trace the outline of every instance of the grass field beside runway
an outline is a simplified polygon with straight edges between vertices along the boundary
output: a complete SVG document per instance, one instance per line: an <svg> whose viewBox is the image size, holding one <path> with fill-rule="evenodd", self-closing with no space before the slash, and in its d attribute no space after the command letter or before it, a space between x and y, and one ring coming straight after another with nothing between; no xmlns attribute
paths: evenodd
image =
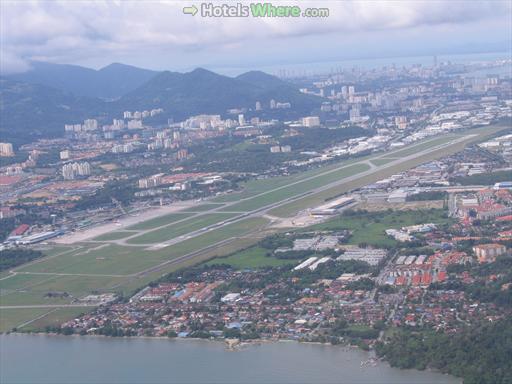
<svg viewBox="0 0 512 384"><path fill-rule="evenodd" d="M273 189L289 185L289 184L302 181L310 177L317 176L322 173L334 170L354 164L365 160L367 157L347 160L336 162L330 164L300 172L287 176L282 176L250 180L243 184L243 191L228 194L217 197L211 201L218 202L234 202L260 194L267 192Z"/></svg>
<svg viewBox="0 0 512 384"><path fill-rule="evenodd" d="M406 150L415 153L428 148L445 143L457 137L457 135L451 134L441 137L433 138L429 138L411 145L406 148L389 151L385 153L378 153L358 158L342 160L316 168L311 169L288 176L272 177L273 178L250 180L243 185L243 191L225 195L213 199L214 202L234 202L287 185L330 171L353 164L382 157L398 157L403 156Z"/></svg>
<svg viewBox="0 0 512 384"><path fill-rule="evenodd" d="M70 252L76 248L73 246L53 245L52 246L38 247L36 248L45 254L45 256L53 256L64 253L65 252Z"/></svg>
<svg viewBox="0 0 512 384"><path fill-rule="evenodd" d="M263 226L268 223L267 219L259 217L248 218L219 228L202 234L193 238L180 242L164 249L170 249L170 254L176 257L180 255L187 254L199 249L209 246L221 241L234 237L241 236L251 231Z"/></svg>
<svg viewBox="0 0 512 384"><path fill-rule="evenodd" d="M157 217L128 227L125 229L132 230L143 230L156 228L161 226L170 224L180 220L185 219L193 215L189 213L173 213Z"/></svg>
<svg viewBox="0 0 512 384"><path fill-rule="evenodd" d="M433 150L423 155L386 168L381 169L377 172L366 175L338 186L327 189L321 192L309 195L271 210L268 214L279 217L290 217L302 210L323 204L326 200L385 178L412 168L421 164L446 156L453 154L462 150L469 144L479 141L482 137L491 135L503 129L503 128L482 128L477 130L473 130L474 136L468 137L457 143ZM446 144L449 140L444 141Z"/></svg>
<svg viewBox="0 0 512 384"><path fill-rule="evenodd" d="M14 269L18 271L53 271L51 273L59 273L71 271L92 276L57 276L45 275L13 276L0 281L0 287L3 297L8 298L6 302L21 306L23 302L41 305L48 305L59 300L42 298L45 289L56 289L86 294L94 287L95 291L121 292L128 295L169 272L217 257L231 254L256 244L259 236L263 236L267 231L262 232L269 221L261 217L252 217L217 228L197 236L158 250L150 250L146 247L133 246L103 245L84 243L74 244L73 247L56 246L52 249L45 249L45 254L53 256ZM283 205L283 210L293 214L312 204L321 203L328 197L338 195L345 190L356 188L360 184L369 184L376 178L384 178L388 172L397 172L397 169L407 169L425 161L461 150L466 144L493 134L506 127L487 127L471 131L468 133L481 135L430 153L412 161L407 161L397 167L378 171L378 173L360 177L355 180L313 195L309 195L295 202ZM63 309L53 312L52 308L0 309L0 330L6 330L52 311L42 319L41 325L47 320L51 322L55 312L56 321L67 320L66 316L76 316L72 310ZM252 186L243 192L248 196L271 190L331 170L338 170L340 163L330 165L283 178L259 180L245 184ZM426 144L437 140L450 141L449 137L434 139L394 152L361 158L346 162L344 164L395 157L395 153L414 148L414 152L440 144ZM248 262L265 261L260 254L241 261ZM237 193L228 196L233 201L239 199L241 194ZM131 273L128 277L105 276L106 274L123 275ZM4 272L1 277L8 276L9 272ZM19 295L8 297L12 292ZM163 224L171 226L171 222ZM151 229L157 227L145 227Z"/></svg>
<svg viewBox="0 0 512 384"><path fill-rule="evenodd" d="M311 191L311 190L341 179L361 173L370 169L370 167L366 164L355 164L342 169L331 171L330 173L324 174L308 180L302 181L296 184L283 187L249 199L225 208L226 210L241 211L250 211L275 203L282 201L288 198L302 194Z"/></svg>
<svg viewBox="0 0 512 384"><path fill-rule="evenodd" d="M390 228L395 229L399 229L405 226L415 225L423 223L433 223L437 225L441 225L449 223L453 223L453 219L446 217L446 211L441 209L426 210L394 211L390 212L386 211L379 212L363 213L352 216L339 216L323 223L317 224L308 228L308 231L330 231L347 230L352 233L347 243L352 245L356 245L364 243L378 248L398 246L398 242L386 235L385 230Z"/></svg>
<svg viewBox="0 0 512 384"><path fill-rule="evenodd" d="M25 322L43 315L49 312L51 310L47 308L20 308L12 309L0 309L0 332L5 332L9 331Z"/></svg>
<svg viewBox="0 0 512 384"><path fill-rule="evenodd" d="M381 166L389 163L393 161L398 160L399 159L393 158L381 158L372 160L371 159L371 163L376 166Z"/></svg>
<svg viewBox="0 0 512 384"><path fill-rule="evenodd" d="M9 291L5 293L5 290L0 297L0 306L23 305L52 305L69 304L75 299L97 292L101 292L108 291L108 288L120 282L121 278L106 277L98 276L62 276L55 275L51 276L46 276L48 280L33 285L22 290ZM46 297L51 292L67 293L69 297ZM38 277L40 275L29 275Z"/></svg>
<svg viewBox="0 0 512 384"><path fill-rule="evenodd" d="M267 256L268 250L260 247L256 246L235 253L226 257L221 257L215 258L205 263L205 265L219 265L217 264L227 265L237 269L254 269L287 265L297 265L301 260L285 259L280 259L271 256Z"/></svg>
<svg viewBox="0 0 512 384"><path fill-rule="evenodd" d="M102 247L94 246L82 248L72 253L45 259L37 263L25 265L17 269L17 272L89 275L96 275L102 278L115 279L119 276L137 273L158 264L197 250L223 240L241 235L267 222L264 218L248 218L232 224L217 228L196 237L179 242L171 246L162 248L158 250L148 250L142 247L122 246L115 244L110 244ZM15 276L11 279L22 279L21 285L30 283L30 279ZM84 275L71 277L65 276L70 282L75 279L85 279ZM6 285L10 284L9 289L17 289L18 287L9 283L9 278L2 281ZM42 275L34 275L38 280L42 280ZM63 281L65 277L59 277L59 281Z"/></svg>
<svg viewBox="0 0 512 384"><path fill-rule="evenodd" d="M249 218L205 233L196 237L159 250L151 251L137 247L124 247L116 245L110 245L94 249L83 248L76 252L46 259L38 263L26 266L18 269L18 274L1 281L2 295L0 299L0 305L4 306L17 305L46 305L65 304L70 302L72 298L45 298L47 292L66 292L76 298L95 292L108 291L112 286L119 285L124 281L126 275L135 274L181 256L194 252L224 240L245 234L269 222L264 218ZM45 273L45 275L35 274L22 274L23 272L30 273ZM66 273L70 275L51 275L51 273L58 274Z"/></svg>
<svg viewBox="0 0 512 384"><path fill-rule="evenodd" d="M206 214L189 219L179 223L169 225L127 240L127 243L132 244L154 244L159 243L179 237L191 232L193 232L236 216L238 214L232 213L214 213L210 214Z"/></svg>
<svg viewBox="0 0 512 384"><path fill-rule="evenodd" d="M126 231L122 230L120 231L116 231L107 233L94 238L91 240L98 241L105 241L118 240L123 239L132 235L137 234L137 231Z"/></svg>
<svg viewBox="0 0 512 384"><path fill-rule="evenodd" d="M149 272L139 276L131 277L123 282L118 288L128 295L132 294L138 289L163 276L176 270L198 264L216 257L226 256L238 251L254 245L260 240L257 237L246 235L268 223L268 221L257 218L256 220L252 219L246 219L250 221L242 227L236 238L231 238L230 234L222 236L220 241L226 239L223 243L206 249L196 254L193 258L189 258L176 263L171 263L162 267L157 271ZM182 243L186 243L178 250L178 254L185 252L189 253L194 251L198 247L194 243L193 238ZM201 244L206 241L202 238ZM231 228L227 229L231 232Z"/></svg>
<svg viewBox="0 0 512 384"><path fill-rule="evenodd" d="M17 274L16 274L0 280L0 295L12 290L21 290L26 288L30 288L32 285L40 283L52 278L52 276L44 275Z"/></svg>
<svg viewBox="0 0 512 384"><path fill-rule="evenodd" d="M125 247L114 244L110 244L106 246L86 249L84 249L80 252L69 255L58 256L17 270L21 272L31 272L77 274L116 275L122 275L135 273L164 259L165 255L160 252L148 252L140 247Z"/></svg>
<svg viewBox="0 0 512 384"><path fill-rule="evenodd" d="M182 212L194 212L196 213L203 212L223 206L225 204L219 203L206 203L197 206L193 206L186 209L179 211Z"/></svg>
<svg viewBox="0 0 512 384"><path fill-rule="evenodd" d="M61 305L70 304L73 298L67 297L69 298L64 298L53 297L51 298L45 297L45 293L28 291L26 292L15 292L9 293L0 297L0 306L29 306L36 305L34 306L46 305L50 306L55 305Z"/></svg>
<svg viewBox="0 0 512 384"><path fill-rule="evenodd" d="M69 308L58 308L52 309L43 316L31 322L20 328L21 331L26 332L31 332L43 330L49 326L54 326L57 324L61 324L73 318L76 318L92 310L92 308L84 307L71 307Z"/></svg>
<svg viewBox="0 0 512 384"><path fill-rule="evenodd" d="M409 156L433 147L447 143L452 140L461 136L453 134L448 134L441 137L435 138L426 142L423 142L410 147L393 151L386 155L386 157L400 158Z"/></svg>

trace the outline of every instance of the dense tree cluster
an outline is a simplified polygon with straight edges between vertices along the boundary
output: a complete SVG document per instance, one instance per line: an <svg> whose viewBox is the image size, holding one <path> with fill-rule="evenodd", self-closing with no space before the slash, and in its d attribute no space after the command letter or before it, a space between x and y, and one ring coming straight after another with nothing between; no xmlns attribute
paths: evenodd
<svg viewBox="0 0 512 384"><path fill-rule="evenodd" d="M448 196L447 192L441 191L430 191L426 192L422 192L408 196L406 201L424 201L441 200L445 200Z"/></svg>
<svg viewBox="0 0 512 384"><path fill-rule="evenodd" d="M0 272L34 260L43 256L42 252L28 249L9 249L0 251Z"/></svg>
<svg viewBox="0 0 512 384"><path fill-rule="evenodd" d="M117 181L106 184L104 188L98 190L97 192L90 196L83 197L77 204L75 208L78 209L94 209L106 205L113 204L113 199L117 200L123 205L128 204L134 197L135 187L133 181L124 180L122 181Z"/></svg>
<svg viewBox="0 0 512 384"><path fill-rule="evenodd" d="M430 330L416 332L404 330L396 333L387 343L378 343L376 352L387 359L392 366L403 368L414 368L419 369L434 368L463 378L465 384L503 384L512 382L512 365L509 360L512 355L512 319L508 318L494 323L487 323L465 329L459 333L450 335Z"/></svg>
<svg viewBox="0 0 512 384"><path fill-rule="evenodd" d="M494 184L498 182L510 181L512 176L512 171L497 171L499 172L477 174L472 176L460 177L455 178L450 181L463 185L490 185Z"/></svg>

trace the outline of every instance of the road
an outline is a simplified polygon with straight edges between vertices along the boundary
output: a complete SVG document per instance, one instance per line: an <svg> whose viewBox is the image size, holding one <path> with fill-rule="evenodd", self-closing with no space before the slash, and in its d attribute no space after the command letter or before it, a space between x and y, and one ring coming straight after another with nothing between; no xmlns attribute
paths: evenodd
<svg viewBox="0 0 512 384"><path fill-rule="evenodd" d="M309 192L288 198L277 203L270 204L252 211L244 213L236 217L190 233L185 238L189 239L209 231L212 228L220 228L232 223L235 223L248 217L264 216L270 210L274 208L299 199L307 195L318 193L336 186L361 178L379 171L411 160L433 151L468 140L470 136L465 136L437 146L433 147L427 149L386 164L353 176L351 176L315 189ZM135 277L141 277L147 274L157 272L163 268L172 265L177 265L185 261L190 260L203 253L229 243L238 237L232 237L164 262L133 275ZM166 246L170 246L186 239L178 238L164 242ZM215 208L206 212L210 213L215 212L224 207L239 203L242 199L237 201L229 203L219 208ZM255 196L260 196L271 192L270 190ZM242 200L247 200L256 197L252 196ZM340 169L338 168L325 173L333 172ZM285 187L281 187L271 190L274 191ZM162 228L173 224L169 224L158 228ZM152 227L151 231L158 229ZM381 156L384 157L389 156L389 154ZM112 242L119 244L117 240ZM111 287L116 288L117 286Z"/></svg>
<svg viewBox="0 0 512 384"><path fill-rule="evenodd" d="M370 169L351 176L346 177L313 189L307 192L297 194L274 203L269 204L246 212L239 212L240 214L236 216L210 225L183 235L166 240L159 243L157 248L155 248L155 243L137 244L132 244L128 242L129 240L160 229L206 215L221 212L225 213L227 208L241 203L242 202L258 198L292 186L296 185L352 167L361 164L369 165L370 161L384 157L389 157L403 149L393 152L379 155L371 159L334 168L283 186L277 187L252 196L231 202L228 202L221 206L215 207L211 209L158 227L142 230L135 233L122 239L113 240L97 241L92 240L89 242L109 243L125 246L132 246L139 247L144 246L153 247L151 249L160 249L200 235L215 229L221 228L226 226L246 219L250 217L260 217L267 214L271 210L296 201L306 196L317 194L327 190L368 176L410 161L434 151L441 149L469 140L473 135L467 135L450 141L415 153L379 166L373 165Z"/></svg>
<svg viewBox="0 0 512 384"><path fill-rule="evenodd" d="M370 160L385 158L391 158L403 150L415 146L410 146L388 153L381 153L369 159L363 159L357 162L341 164L335 168L327 170L280 187L276 187L249 197L215 206L209 210L192 214L186 218L154 228L142 230L124 239L105 241L88 241L88 243L96 243L96 248L108 246L110 244L117 244L123 246L134 246L146 250L156 244L147 244L137 245L126 243L130 239L160 229L206 215L219 212L227 212L232 211L238 213L234 217L188 233L182 237L174 237L160 243L164 248L188 239L192 239L211 230L222 228L228 225L253 217L264 217L271 210L299 200L304 197L314 195L336 187L342 186L347 183L359 180L371 175L377 175L381 172L406 163L436 151L469 141L476 136L465 133L465 135L446 142L417 152L381 165L370 164ZM298 192L277 202L266 204L245 212L239 212L228 208L237 204L273 193L277 191L351 167L358 164L367 164L368 169L357 174L339 179L302 193ZM128 275L114 275L122 280L108 289L114 289L119 285L129 283L145 277L150 274L164 273L169 266L180 265L195 258L200 255L230 243L242 237L254 236L264 228L251 229L244 235L233 236L172 259L150 267L136 273ZM43 304L37 305L28 305L0 306L0 309L29 308L40 308L95 307L91 304ZM83 245L77 244L70 249L58 254L33 261L36 263L60 256L80 249ZM440 153L433 156L438 158L444 155ZM208 199L201 203L209 203ZM436 137L431 140L440 139Z"/></svg>

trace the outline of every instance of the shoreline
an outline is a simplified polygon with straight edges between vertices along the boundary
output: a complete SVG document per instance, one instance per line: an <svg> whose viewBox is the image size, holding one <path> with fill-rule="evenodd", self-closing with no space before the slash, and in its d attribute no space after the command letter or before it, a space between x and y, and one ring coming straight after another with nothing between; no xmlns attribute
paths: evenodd
<svg viewBox="0 0 512 384"><path fill-rule="evenodd" d="M236 350L246 346L279 343L295 343L309 345L315 345L335 347L344 349L357 350L367 353L374 352L375 349L365 350L356 345L346 344L341 343L336 345L328 342L310 341L305 341L290 339L271 339L267 338L261 339L252 339L246 340L219 338L212 337L210 338L184 337L152 336L111 336L95 334L88 334L84 335L76 334L65 335L60 333L50 332L42 332L38 331L32 332L8 331L10 332L0 332L0 336L7 335L24 336L28 335L42 337L40 336L51 337L92 339L135 340L158 340L181 341L199 341L220 344L224 344L229 350L229 340L238 340L232 349ZM386 361L379 358L379 360Z"/></svg>
<svg viewBox="0 0 512 384"><path fill-rule="evenodd" d="M65 335L56 333L40 332L2 332L0 336L34 336L39 337L66 338L70 337L75 340L92 340L96 339L101 340L134 340L159 341L184 342L207 343L214 345L220 345L224 344L224 350L231 352L242 352L245 348L264 345L294 343L299 344L320 346L324 347L335 348L344 352L358 352L366 355L367 360L361 360L361 365L356 367L362 369L371 366L376 367L379 363L398 370L403 371L430 372L452 377L455 379L460 380L460 384L462 384L462 378L430 368L422 370L413 368L407 369L391 366L389 362L385 359L377 356L374 349L367 351L355 345L345 344L339 344L335 345L328 343L287 339L257 339L238 342L234 347L230 347L227 342L228 339L176 337L158 336L127 336L117 337L102 335L78 335L80 334ZM367 365L366 362L374 361L375 365Z"/></svg>

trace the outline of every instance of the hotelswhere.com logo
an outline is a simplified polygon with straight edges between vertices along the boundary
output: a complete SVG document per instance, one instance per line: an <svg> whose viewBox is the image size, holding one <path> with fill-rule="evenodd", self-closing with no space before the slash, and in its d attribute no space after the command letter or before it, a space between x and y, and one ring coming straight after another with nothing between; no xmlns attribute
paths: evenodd
<svg viewBox="0 0 512 384"><path fill-rule="evenodd" d="M202 17L211 17L215 18L228 17L236 18L237 17L252 17L261 18L265 17L274 18L322 18L329 17L329 8L303 8L298 5L275 5L271 3L256 3L244 4L240 3L232 4L225 3L219 4L205 2L198 5L185 6L182 13L194 16L198 15Z"/></svg>

